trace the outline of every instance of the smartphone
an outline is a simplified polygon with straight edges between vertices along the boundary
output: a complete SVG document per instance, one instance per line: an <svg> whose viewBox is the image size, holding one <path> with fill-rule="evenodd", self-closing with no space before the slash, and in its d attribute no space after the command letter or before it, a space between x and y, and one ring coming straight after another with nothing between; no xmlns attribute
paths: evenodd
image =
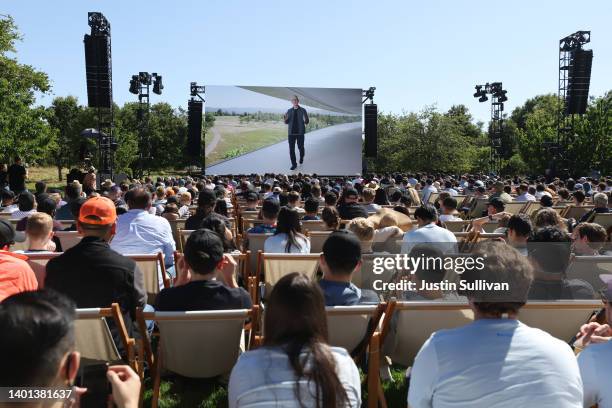
<svg viewBox="0 0 612 408"><path fill-rule="evenodd" d="M106 374L108 370L109 363L101 363L97 364L93 364L80 367L76 382L77 387L87 388L87 392L81 398L81 406L88 407L107 407L109 397L112 393L112 388L110 383L107 379Z"/></svg>

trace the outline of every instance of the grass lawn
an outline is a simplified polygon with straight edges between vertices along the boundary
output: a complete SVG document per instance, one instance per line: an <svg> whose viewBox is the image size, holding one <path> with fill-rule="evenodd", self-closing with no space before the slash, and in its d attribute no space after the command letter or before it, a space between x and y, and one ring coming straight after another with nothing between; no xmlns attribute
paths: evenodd
<svg viewBox="0 0 612 408"><path fill-rule="evenodd" d="M286 140L287 136L286 128L282 128L260 129L248 131L231 133L223 133L222 137L217 146L206 158L207 167L211 165L226 159L244 154L258 149L267 146Z"/></svg>
<svg viewBox="0 0 612 408"><path fill-rule="evenodd" d="M227 388L209 380L199 380L175 377L162 380L161 385L161 389L160 408L189 407L207 408L220 407L228 407L227 394ZM400 367L392 367L391 372L394 381L383 381L383 388L388 407L399 408L406 406L407 389L405 382L405 369ZM145 381L144 406L151 407L152 385L150 381ZM363 385L362 390L363 406L366 406L367 390L366 391L367 384Z"/></svg>

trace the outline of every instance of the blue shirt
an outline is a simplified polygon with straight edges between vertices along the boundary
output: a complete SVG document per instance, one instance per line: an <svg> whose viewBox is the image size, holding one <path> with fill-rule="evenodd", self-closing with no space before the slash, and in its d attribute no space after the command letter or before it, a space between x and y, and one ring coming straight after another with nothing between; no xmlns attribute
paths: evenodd
<svg viewBox="0 0 612 408"><path fill-rule="evenodd" d="M259 234L266 233L272 233L272 234L276 233L276 225L262 224L258 224L260 225L256 225L248 230L247 233Z"/></svg>
<svg viewBox="0 0 612 408"><path fill-rule="evenodd" d="M324 293L326 306L349 306L358 304L360 301L362 296L361 289L350 282L340 282L320 279L319 284Z"/></svg>
<svg viewBox="0 0 612 408"><path fill-rule="evenodd" d="M147 211L142 209L133 209L117 217L117 223L116 234L113 238L110 244L112 249L122 254L154 254L159 252L163 252L166 266L172 266L174 262L173 254L176 248L170 224L165 218L153 215Z"/></svg>

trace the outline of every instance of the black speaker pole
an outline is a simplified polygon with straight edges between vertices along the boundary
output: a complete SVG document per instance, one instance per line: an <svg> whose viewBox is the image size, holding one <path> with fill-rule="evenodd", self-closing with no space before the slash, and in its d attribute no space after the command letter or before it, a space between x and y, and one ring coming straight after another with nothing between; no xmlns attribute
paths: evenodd
<svg viewBox="0 0 612 408"><path fill-rule="evenodd" d="M205 97L205 86L200 86L195 82L190 82L190 99L188 105L188 134L186 148L186 156L191 164L201 168L200 174L205 175L205 151L202 153L202 132L203 120L205 120L204 111Z"/></svg>
<svg viewBox="0 0 612 408"><path fill-rule="evenodd" d="M590 31L577 31L559 41L558 97L560 104L557 115L557 125L556 140L553 147L552 161L562 164L561 171L569 171L570 164L564 155L569 144L574 139L574 115L584 113L588 99L588 91L589 87L592 56L592 52L585 54L582 46L590 42ZM583 104L583 109L576 108L578 104ZM576 71L577 63L580 68ZM557 163L557 172L560 167Z"/></svg>

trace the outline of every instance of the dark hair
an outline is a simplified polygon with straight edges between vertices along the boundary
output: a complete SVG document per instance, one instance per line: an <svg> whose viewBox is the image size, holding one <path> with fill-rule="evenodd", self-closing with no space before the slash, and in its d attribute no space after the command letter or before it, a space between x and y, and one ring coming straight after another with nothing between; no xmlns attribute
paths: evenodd
<svg viewBox="0 0 612 408"><path fill-rule="evenodd" d="M18 207L20 211L29 211L33 209L34 207L35 201L35 197L30 193L26 191L27 192L22 192L18 197Z"/></svg>
<svg viewBox="0 0 612 408"><path fill-rule="evenodd" d="M447 197L443 200L442 205L446 208L452 209L456 209L458 204L456 199L451 196Z"/></svg>
<svg viewBox="0 0 612 408"><path fill-rule="evenodd" d="M225 217L229 217L228 208L226 200L222 198L218 198L220 199L217 199L214 207L214 212L221 215Z"/></svg>
<svg viewBox="0 0 612 408"><path fill-rule="evenodd" d="M530 235L532 231L532 227L531 220L526 214L516 214L511 216L508 222L507 226L508 230L513 230L517 235L525 237Z"/></svg>
<svg viewBox="0 0 612 408"><path fill-rule="evenodd" d="M552 273L558 273L564 275L567 268L569 266L571 254L571 238L569 234L557 227L551 226L537 229L527 243L528 254L531 259L535 261L542 271Z"/></svg>
<svg viewBox="0 0 612 408"><path fill-rule="evenodd" d="M225 220L216 213L211 213L202 220L199 226L199 228L207 229L217 233L221 237L223 245L224 252L230 252L236 249L236 245L232 240L228 240L225 235L227 227Z"/></svg>
<svg viewBox="0 0 612 408"><path fill-rule="evenodd" d="M36 194L38 194L45 193L47 189L47 186L45 182L41 181L37 181L35 184L35 188Z"/></svg>
<svg viewBox="0 0 612 408"><path fill-rule="evenodd" d="M263 217L270 219L276 219L278 216L280 210L280 206L278 202L276 200L272 199L267 199L263 201L261 211Z"/></svg>
<svg viewBox="0 0 612 408"><path fill-rule="evenodd" d="M305 379L307 383L313 383L315 390L314 400L318 408L333 408L345 405L348 401L348 396L336 372L336 363L328 344L327 317L325 313L324 296L318 284L304 275L297 273L291 273L280 279L272 289L264 320L264 347L281 347L286 354L296 377L295 386L295 395L298 403L302 406L299 384ZM307 353L307 359L302 358L303 352Z"/></svg>
<svg viewBox="0 0 612 408"><path fill-rule="evenodd" d="M552 207L553 205L553 200L550 196L545 194L544 196L543 194L540 200L540 203L542 207Z"/></svg>
<svg viewBox="0 0 612 408"><path fill-rule="evenodd" d="M290 253L292 245L293 246L301 250L301 245L297 238L300 237L305 238L301 233L301 226L298 212L294 209L286 207L281 207L280 211L278 214L277 225L275 235L283 233L287 235L287 241L285 249L285 252Z"/></svg>
<svg viewBox="0 0 612 408"><path fill-rule="evenodd" d="M334 192L330 191L326 193L325 192L324 198L325 204L328 206L332 206L336 205L337 201L338 201L338 197Z"/></svg>
<svg viewBox="0 0 612 408"><path fill-rule="evenodd" d="M397 190L395 190L391 195L391 201L395 202L399 201L402 197L402 195L401 191Z"/></svg>
<svg viewBox="0 0 612 408"><path fill-rule="evenodd" d="M335 207L325 207L322 211L321 218L326 225L326 226L336 228L339 226L339 222L340 218L339 213Z"/></svg>
<svg viewBox="0 0 612 408"><path fill-rule="evenodd" d="M217 265L223 258L223 243L221 238L216 232L206 229L199 229L191 233L185 244L184 252L185 260L193 272L203 275L209 274L214 271Z"/></svg>
<svg viewBox="0 0 612 408"><path fill-rule="evenodd" d="M66 297L56 292L47 289L44 290L24 292L6 298L0 305L0 332L4 333L0 338L0 347L5 354L0 372L0 385L5 386L49 386L57 374L59 366L65 354L71 351L75 347L74 326L75 306L73 302Z"/></svg>
<svg viewBox="0 0 612 408"><path fill-rule="evenodd" d="M378 205L388 205L390 204L385 190L381 188L380 188L376 190L374 200L373 202Z"/></svg>
<svg viewBox="0 0 612 408"><path fill-rule="evenodd" d="M130 209L145 209L151 205L151 195L146 189L142 188L136 188L129 191L126 195L128 205Z"/></svg>
<svg viewBox="0 0 612 408"><path fill-rule="evenodd" d="M38 196L37 203L37 211L42 212L54 217L56 210L57 205L55 201L51 197L44 193Z"/></svg>
<svg viewBox="0 0 612 408"><path fill-rule="evenodd" d="M334 275L350 275L354 270L361 258L361 246L359 238L352 232L348 230L333 231L324 242L322 250L325 261Z"/></svg>
<svg viewBox="0 0 612 408"><path fill-rule="evenodd" d="M577 190L572 193L572 196L580 203L581 203L585 200L586 196L584 192L581 190Z"/></svg>
<svg viewBox="0 0 612 408"><path fill-rule="evenodd" d="M415 219L421 219L425 221L431 222L435 222L437 219L437 211L433 205L429 204L424 204L415 210L414 215Z"/></svg>
<svg viewBox="0 0 612 408"><path fill-rule="evenodd" d="M84 198L78 198L65 205L69 205L70 214L71 213L75 220L78 219L80 211L81 206L85 203L86 199Z"/></svg>
<svg viewBox="0 0 612 408"><path fill-rule="evenodd" d="M308 213L316 213L318 210L319 204L318 200L317 200L313 198L308 198L305 202L304 206L304 210Z"/></svg>

